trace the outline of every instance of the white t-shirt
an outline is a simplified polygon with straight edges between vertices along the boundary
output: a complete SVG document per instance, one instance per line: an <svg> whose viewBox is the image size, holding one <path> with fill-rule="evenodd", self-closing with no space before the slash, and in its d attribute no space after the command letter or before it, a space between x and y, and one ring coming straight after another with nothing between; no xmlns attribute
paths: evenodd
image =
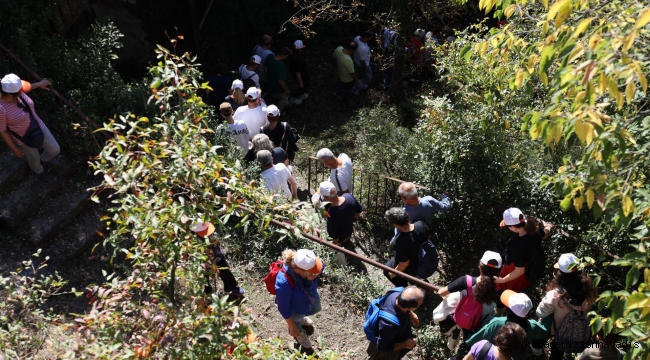
<svg viewBox="0 0 650 360"><path fill-rule="evenodd" d="M242 149L242 154L245 155L249 148L249 142L252 138L250 134L247 125L243 121L239 120L235 120L233 124L228 124L228 132L232 134L235 138L237 143Z"/></svg>
<svg viewBox="0 0 650 360"><path fill-rule="evenodd" d="M239 72L242 79L242 81L250 77L250 81L251 79L255 84L258 89L260 89L259 76L255 71L251 71L247 69L245 64L242 64L239 69ZM259 67L263 65L259 65L258 67Z"/></svg>
<svg viewBox="0 0 650 360"><path fill-rule="evenodd" d="M263 107L258 105L256 108L251 109L246 105L238 107L233 116L234 119L243 121L249 129L249 133L251 138L260 133L260 128L268 124L266 113L263 109Z"/></svg>
<svg viewBox="0 0 650 360"><path fill-rule="evenodd" d="M338 158L344 161L340 168L331 170L330 181L334 184L338 191L342 191L349 190L350 194L354 193L353 192L353 166L350 158L346 154L341 153ZM337 172L338 174L338 183L337 180Z"/></svg>
<svg viewBox="0 0 650 360"><path fill-rule="evenodd" d="M282 195L282 191L284 191L284 194L288 199L292 199L292 194L289 188L288 184L288 180L292 175L289 169L282 163L279 163L274 165L270 168L262 172L262 176L265 180L267 189L276 194Z"/></svg>
<svg viewBox="0 0 650 360"><path fill-rule="evenodd" d="M361 60L364 60L367 67L370 63L370 49L368 45L360 40L360 36L358 36L354 38L354 40L358 45L358 47L354 54L354 61L356 65L361 66Z"/></svg>

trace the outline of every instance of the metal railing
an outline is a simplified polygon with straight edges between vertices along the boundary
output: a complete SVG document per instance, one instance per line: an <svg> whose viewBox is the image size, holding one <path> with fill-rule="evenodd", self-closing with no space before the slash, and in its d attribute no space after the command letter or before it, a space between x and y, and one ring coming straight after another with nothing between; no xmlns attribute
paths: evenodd
<svg viewBox="0 0 650 360"><path fill-rule="evenodd" d="M100 127L72 103L57 91L54 87L50 86L49 91L41 90L34 90L27 94L35 102L35 109L38 115L48 127L62 147L69 151L85 155L95 155L99 153L105 140L104 135L93 132ZM14 73L24 80L34 83L43 79L30 68L6 47L0 43L0 77L8 73Z"/></svg>
<svg viewBox="0 0 650 360"><path fill-rule="evenodd" d="M399 207L403 206L398 193L398 186L405 181L403 180L372 172L366 172L359 168L353 166L353 194L356 199L364 205L367 213L384 217L384 213L388 208L397 206ZM329 180L331 168L324 166L316 157L308 156L307 190L311 194L317 190L320 182ZM415 184L416 188L426 190L429 188Z"/></svg>

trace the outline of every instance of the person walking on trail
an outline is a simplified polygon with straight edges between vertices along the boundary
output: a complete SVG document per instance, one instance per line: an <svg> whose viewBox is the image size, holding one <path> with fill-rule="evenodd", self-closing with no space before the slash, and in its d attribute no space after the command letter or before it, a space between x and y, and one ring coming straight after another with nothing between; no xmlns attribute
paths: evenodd
<svg viewBox="0 0 650 360"><path fill-rule="evenodd" d="M317 156L318 160L325 166L331 168L330 178L330 182L335 185L339 196L345 193L353 194L353 166L350 158L345 153L341 153L338 157L335 157L331 150L327 148L323 148L318 151Z"/></svg>
<svg viewBox="0 0 650 360"><path fill-rule="evenodd" d="M257 153L257 159L262 171L262 176L265 181L267 189L273 193L286 197L288 199L298 199L297 192L297 184L290 171L283 163L273 164L273 160L271 152L267 150L262 150ZM288 183L292 186L290 190L287 183Z"/></svg>
<svg viewBox="0 0 650 360"><path fill-rule="evenodd" d="M54 178L47 173L42 164L46 164L52 167L59 166L59 161L55 158L60 152L59 145L47 127L40 118L36 112L33 101L25 93L33 89L39 88L46 89L51 84L46 78L34 84L23 81L15 74L8 74L2 78L0 92L0 136L13 153L15 157L20 158L26 157L30 167L40 181L47 183L51 182ZM43 154L38 153L41 147L45 150Z"/></svg>
<svg viewBox="0 0 650 360"><path fill-rule="evenodd" d="M418 197L417 187L411 182L402 182L397 190L404 205L404 209L408 214L412 222L423 221L430 231L432 231L433 221L437 212L446 212L452 207L447 192L444 192L439 201L431 196Z"/></svg>
<svg viewBox="0 0 650 360"><path fill-rule="evenodd" d="M390 90L392 86L394 69L393 64L393 59L392 57L396 50L397 46L397 33L394 29L384 28L382 35L382 44L383 74L384 76L383 81L383 85L385 89Z"/></svg>
<svg viewBox="0 0 650 360"><path fill-rule="evenodd" d="M255 87L261 89L259 78L259 75L255 71L256 68L259 67L262 62L261 57L257 55L253 55L249 60L248 64L242 64L239 68L239 73L241 77L243 83L246 88Z"/></svg>
<svg viewBox="0 0 650 360"><path fill-rule="evenodd" d="M281 113L279 108L274 105L271 105L266 108L266 115L269 124L261 128L260 133L267 135L274 145L276 147L282 148L288 156L291 163L293 162L297 150L298 150L296 137L292 128L287 122L280 122L280 117Z"/></svg>
<svg viewBox="0 0 650 360"><path fill-rule="evenodd" d="M232 106L228 102L224 102L219 105L220 114L226 119L228 128L228 132L234 136L237 143L241 149L241 154L242 156L246 155L249 150L251 144L250 143L252 139L249 130L247 126L243 121L234 119Z"/></svg>
<svg viewBox="0 0 650 360"><path fill-rule="evenodd" d="M358 47L354 54L354 62L355 72L361 83L361 85L355 87L356 91L365 90L372 79L373 75L371 66L370 65L370 48L368 44L374 37L374 33L365 30L361 35L355 37L353 42L357 43Z"/></svg>
<svg viewBox="0 0 650 360"><path fill-rule="evenodd" d="M333 53L333 60L337 65L337 72L339 81L335 90L335 95L340 101L344 101L349 106L354 105L354 101L350 98L350 94L359 95L358 91L353 90L355 85L360 86L361 82L355 73L354 68L354 63L351 57L357 49L359 45L353 41L344 46L340 46L335 49Z"/></svg>
<svg viewBox="0 0 650 360"><path fill-rule="evenodd" d="M353 225L358 219L364 208L351 194L346 193L339 196L333 183L326 181L320 183L319 189L320 199L321 202L327 202L324 207L326 214L326 226L327 232L333 243L353 252L356 252L356 247L352 241L353 229ZM362 262L354 258L345 255L345 262L353 264L360 271L364 271L365 267Z"/></svg>
<svg viewBox="0 0 650 360"><path fill-rule="evenodd" d="M500 302L507 307L507 311L506 316L499 316L495 317L487 324L475 332L471 337L465 338L466 346L474 348L475 343L480 343L484 340L491 341L495 338L502 328L512 323L519 325L525 333L526 341L534 351L542 352L548 335L546 327L539 322L530 318L532 314L533 305L528 295L521 293L517 293L510 290L505 290L500 297ZM527 354L526 343L524 343L520 350L516 352L510 352L509 355L515 360L527 359Z"/></svg>
<svg viewBox="0 0 650 360"><path fill-rule="evenodd" d="M220 63L215 66L214 74L213 74L208 77L208 84L212 90L205 90L207 100L205 102L211 105L216 107L220 105L228 95L228 91L231 87L231 80L226 76L227 70L225 64ZM244 103L243 95L242 98L242 103Z"/></svg>
<svg viewBox="0 0 650 360"><path fill-rule="evenodd" d="M508 323L499 330L493 338L480 341L473 345L468 353L462 360L509 360L515 358L512 354L516 354L526 348L526 333L522 327L515 323Z"/></svg>
<svg viewBox="0 0 650 360"><path fill-rule="evenodd" d="M264 94L268 87L267 82L267 68L265 63L267 56L274 53L270 49L273 44L273 39L269 34L264 34L261 40L260 44L256 45L253 49L252 55L257 55L262 59L262 63L255 70L259 77L260 82L262 87L262 93Z"/></svg>
<svg viewBox="0 0 650 360"><path fill-rule="evenodd" d="M566 320L577 314L586 318L586 313L591 309L597 296L596 290L590 277L578 269L579 262L573 253L566 253L561 255L554 267L557 271L555 277L547 286L548 291L536 309L536 314L547 327L554 338L551 349L550 360L561 359L564 355L560 342L575 342L586 341L583 339L559 339L558 334L566 325ZM591 335L587 327L587 336ZM588 319L586 325L588 326Z"/></svg>
<svg viewBox="0 0 650 360"><path fill-rule="evenodd" d="M222 281L224 285L224 292L229 295L240 297L242 297L245 293L244 289L239 286L236 279L230 270L229 265L220 247L218 238L213 224L209 222L196 221L196 222L192 224L192 230L202 241L207 237L210 242L210 245L208 249L208 256L212 263L212 268ZM205 293L210 294L213 290L209 283L205 287Z"/></svg>
<svg viewBox="0 0 650 360"><path fill-rule="evenodd" d="M273 165L281 163L285 164L291 172L290 162L288 156L284 150L279 147L275 147L267 135L261 133L254 136L252 142L253 147L249 150L245 158L246 161L255 161L258 152L262 150L268 150L272 155L273 161Z"/></svg>
<svg viewBox="0 0 650 360"><path fill-rule="evenodd" d="M385 212L385 219L400 232L392 246L394 253L393 257L384 265L412 276L417 277L417 269L419 262L418 258L420 245L428 240L428 228L421 220L411 224L408 214L401 208L394 207ZM408 281L397 274L384 270L384 275L397 287L408 286Z"/></svg>
<svg viewBox="0 0 650 360"><path fill-rule="evenodd" d="M311 250L305 249L293 250L287 249L282 252L282 257L284 261L284 270L277 273L275 284L276 297L275 302L280 313L288 325L289 334L296 340L304 353L311 355L314 351L309 337L314 333L314 321L308 317L321 311L321 299L317 290L318 276L324 271L324 264Z"/></svg>
<svg viewBox="0 0 650 360"><path fill-rule="evenodd" d="M463 335L463 339L467 339L473 334L475 330L479 329L492 320L494 316L494 308L495 304L498 300L493 277L499 274L502 266L502 259L499 253L492 251L486 251L480 260L478 266L480 275L477 277L470 276L471 280L471 289L474 300L482 305L482 309L477 327L473 330L461 328ZM464 275L454 280L446 286L439 289L438 294L442 297L446 297L455 292L460 292L462 297L468 296L468 275Z"/></svg>
<svg viewBox="0 0 650 360"><path fill-rule="evenodd" d="M380 317L379 322L379 330L376 342L370 342L367 351L370 360L395 360L404 358L408 352L414 348L416 344L412 331L412 326L418 327L420 323L418 317L414 312L423 304L425 292L415 286L409 286L400 292L394 292L388 295L383 303L378 307L382 311L387 312L393 315L399 320L397 325Z"/></svg>
<svg viewBox="0 0 650 360"><path fill-rule="evenodd" d="M307 92L310 86L310 78L307 66L302 56L302 53L306 47L304 43L300 40L296 40L293 44L293 52L289 57L289 68L292 76L300 86L293 92L292 97L289 101L289 105L297 105L301 104L303 100L307 99L309 96Z"/></svg>
<svg viewBox="0 0 650 360"><path fill-rule="evenodd" d="M266 113L259 100L260 93L258 89L254 87L249 87L246 93L247 106L240 106L235 112L233 116L235 120L242 120L248 127L251 137L253 137L259 133L261 128L262 127L268 124Z"/></svg>
<svg viewBox="0 0 650 360"><path fill-rule="evenodd" d="M247 105L247 100L245 95L243 91L244 87L243 82L237 79L232 82L231 89L231 94L225 97L225 101L229 103L234 111L238 110L239 107Z"/></svg>
<svg viewBox="0 0 650 360"><path fill-rule="evenodd" d="M284 61L293 51L283 45L275 54L269 54L265 61L268 73L269 90L274 98L279 99L278 103L275 105L282 111L288 103L289 95L291 93L287 83L287 68Z"/></svg>

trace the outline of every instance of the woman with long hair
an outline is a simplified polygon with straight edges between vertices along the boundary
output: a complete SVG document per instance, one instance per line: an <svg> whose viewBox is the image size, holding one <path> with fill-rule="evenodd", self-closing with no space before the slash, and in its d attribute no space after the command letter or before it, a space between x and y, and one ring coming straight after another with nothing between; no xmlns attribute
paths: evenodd
<svg viewBox="0 0 650 360"><path fill-rule="evenodd" d="M320 259L316 257L313 251L306 249L293 250L288 249L281 252L284 263L283 271L278 272L275 283L276 298L275 302L280 313L287 323L290 335L295 338L305 354L314 354L309 337L314 333L313 321L307 316L320 312L321 308L320 296L317 290L318 276L322 273L324 265Z"/></svg>
<svg viewBox="0 0 650 360"><path fill-rule="evenodd" d="M554 336L567 316L572 311L587 312L592 306L597 296L597 292L590 277L585 274L577 268L578 261L574 254L570 253L566 253L561 255L555 266L557 270L554 279L547 285L547 292L537 308L536 313L542 320L542 323L551 323L546 327L550 329L550 335ZM558 347L556 342L552 342L550 360L562 359L564 352Z"/></svg>
<svg viewBox="0 0 650 360"><path fill-rule="evenodd" d="M243 90L244 86L243 82L240 80L233 80L231 88L231 94L225 97L225 101L229 103L232 107L234 113L237 109L241 106L247 105L247 101L244 94Z"/></svg>
<svg viewBox="0 0 650 360"><path fill-rule="evenodd" d="M513 355L519 354L526 346L526 332L522 327L515 323L508 323L500 329L497 335L492 342L485 340L480 341L473 345L469 353L465 356L463 360L508 360L512 359Z"/></svg>

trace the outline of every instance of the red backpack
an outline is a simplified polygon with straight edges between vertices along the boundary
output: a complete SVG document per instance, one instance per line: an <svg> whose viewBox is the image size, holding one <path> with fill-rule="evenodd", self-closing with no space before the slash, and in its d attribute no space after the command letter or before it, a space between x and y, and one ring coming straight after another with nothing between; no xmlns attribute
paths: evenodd
<svg viewBox="0 0 650 360"><path fill-rule="evenodd" d="M275 284L278 273L280 272L284 273L287 280L292 288L295 286L292 279L286 272L284 268L284 260L277 260L270 265L269 273L265 276L264 281L267 289L270 294L276 295Z"/></svg>
<svg viewBox="0 0 650 360"><path fill-rule="evenodd" d="M472 278L470 275L466 275L467 295L461 299L455 310L453 319L459 327L468 330L473 331L480 325L482 310L482 304L476 301L473 296L472 289Z"/></svg>

